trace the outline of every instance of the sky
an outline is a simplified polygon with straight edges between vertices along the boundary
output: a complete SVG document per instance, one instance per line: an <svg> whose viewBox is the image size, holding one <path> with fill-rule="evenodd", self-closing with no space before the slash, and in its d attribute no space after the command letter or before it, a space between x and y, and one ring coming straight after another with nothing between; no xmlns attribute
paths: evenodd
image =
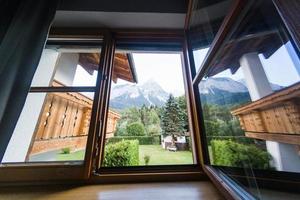
<svg viewBox="0 0 300 200"><path fill-rule="evenodd" d="M133 53L133 59L137 76L139 86L150 80L157 82L167 93L171 93L175 96L179 96L184 94L184 87L181 58L181 54L177 53ZM79 64L75 74L73 86L95 86L97 74L95 70L93 75L88 74ZM132 84L128 82L120 79L118 79L117 84L112 84L114 88L115 85Z"/></svg>
<svg viewBox="0 0 300 200"><path fill-rule="evenodd" d="M184 86L182 69L181 56L179 53L168 53L170 54L162 53L133 53L133 58L138 79L138 86L149 80L155 80L166 92L171 93L176 96L183 95L184 93ZM295 66L300 67L300 62L291 46L290 41L286 44L279 48L272 56L267 59L261 54L259 56L267 76L269 82L282 86L289 86L300 81L300 69L297 70ZM88 74L82 67L77 67L76 74L74 80L74 86L95 86L97 73L96 70L93 75ZM241 68L234 74L231 74L230 70L226 70L214 76L215 77L229 77L237 81L245 78ZM204 59L208 51L208 48L194 51L194 55L195 63L198 69L201 63ZM128 82L119 79L117 83L112 85L128 84Z"/></svg>
<svg viewBox="0 0 300 200"><path fill-rule="evenodd" d="M288 44L283 45L271 56L267 59L261 54L258 55L262 63L265 72L269 82L283 86L289 86L295 83L300 81L300 63L299 59L296 55L294 50L292 47L290 42L286 43ZM235 74L231 74L230 70L226 70L214 76L215 77L227 77L231 78L237 81L245 78L242 69L240 68ZM203 61L209 49L210 48L201 49L193 52L196 66L198 70ZM295 66L299 67L297 72L297 70ZM294 66L293 59L295 63ZM290 50L290 55L289 53Z"/></svg>
<svg viewBox="0 0 300 200"><path fill-rule="evenodd" d="M159 84L166 92L171 93L176 96L183 95L184 93L184 85L181 60L181 55L178 53L133 53L133 59L136 71L138 81L138 85L141 85L149 80L153 80ZM128 82L119 80L116 85L124 84L128 84Z"/></svg>

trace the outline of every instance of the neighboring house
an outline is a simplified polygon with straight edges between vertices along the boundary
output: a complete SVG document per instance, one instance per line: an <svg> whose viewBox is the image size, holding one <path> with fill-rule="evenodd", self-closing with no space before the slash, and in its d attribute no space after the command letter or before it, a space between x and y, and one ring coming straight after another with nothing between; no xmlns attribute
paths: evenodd
<svg viewBox="0 0 300 200"><path fill-rule="evenodd" d="M176 150L180 151L183 150L183 151L188 149L189 148L186 137L189 135L188 133L184 136L175 136L175 141L173 141L172 136L161 136L162 138L161 142L162 148L166 149L166 150L171 148L169 147L174 147L173 142L175 143Z"/></svg>

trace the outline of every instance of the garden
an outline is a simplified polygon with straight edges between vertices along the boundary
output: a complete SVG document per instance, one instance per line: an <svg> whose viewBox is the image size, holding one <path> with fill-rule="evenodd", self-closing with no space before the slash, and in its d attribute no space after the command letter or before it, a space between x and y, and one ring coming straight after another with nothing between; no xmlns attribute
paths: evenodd
<svg viewBox="0 0 300 200"><path fill-rule="evenodd" d="M170 151L162 147L162 139L169 135L174 141L174 147L176 148L175 140L179 135L188 138L185 134L189 131L185 97L174 97L170 95L165 105L161 107L153 106L132 107L117 111L121 114L121 118L118 121L116 131L113 137L106 139L105 152L104 159L102 165L108 167L136 166L141 165L165 165L188 164L193 164L193 157L191 148L187 148L176 152ZM57 160L82 160L84 157L84 151L68 152L63 149L57 156ZM191 140L187 138L187 142Z"/></svg>
<svg viewBox="0 0 300 200"><path fill-rule="evenodd" d="M172 152L164 150L160 145L139 145L139 161L134 163L134 164L139 165L162 165L162 164L166 165L187 164L193 164L192 153L191 151L182 151ZM60 161L73 160L83 160L85 151L81 150L79 151L67 153L65 152L61 152L57 154L56 160ZM147 163L147 159L148 157L149 161Z"/></svg>

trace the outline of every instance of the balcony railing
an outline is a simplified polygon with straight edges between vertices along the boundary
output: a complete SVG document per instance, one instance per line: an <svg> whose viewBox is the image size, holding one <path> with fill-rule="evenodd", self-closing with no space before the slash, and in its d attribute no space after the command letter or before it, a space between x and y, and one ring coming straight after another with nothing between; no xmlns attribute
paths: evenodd
<svg viewBox="0 0 300 200"><path fill-rule="evenodd" d="M261 99L241 107L232 111L232 114L238 117L240 124L241 128L244 130L247 137L280 142L294 144L300 144L300 83L299 83L289 87L281 90Z"/></svg>
<svg viewBox="0 0 300 200"><path fill-rule="evenodd" d="M80 93L68 92L66 93L50 93L46 95L39 119L34 135L35 136L31 150L29 155L70 147L73 150L85 148L90 122L93 100ZM113 137L116 129L117 120L120 118L119 114L109 109L107 125L106 138Z"/></svg>

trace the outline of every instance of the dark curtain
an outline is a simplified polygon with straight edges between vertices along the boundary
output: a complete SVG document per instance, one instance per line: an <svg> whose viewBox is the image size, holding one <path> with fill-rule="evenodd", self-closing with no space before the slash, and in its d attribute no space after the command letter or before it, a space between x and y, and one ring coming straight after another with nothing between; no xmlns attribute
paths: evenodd
<svg viewBox="0 0 300 200"><path fill-rule="evenodd" d="M0 162L2 159L5 151L15 127L16 123L24 105L31 83L35 71L38 65L47 37L50 26L55 14L58 2L58 0L0 0Z"/></svg>

